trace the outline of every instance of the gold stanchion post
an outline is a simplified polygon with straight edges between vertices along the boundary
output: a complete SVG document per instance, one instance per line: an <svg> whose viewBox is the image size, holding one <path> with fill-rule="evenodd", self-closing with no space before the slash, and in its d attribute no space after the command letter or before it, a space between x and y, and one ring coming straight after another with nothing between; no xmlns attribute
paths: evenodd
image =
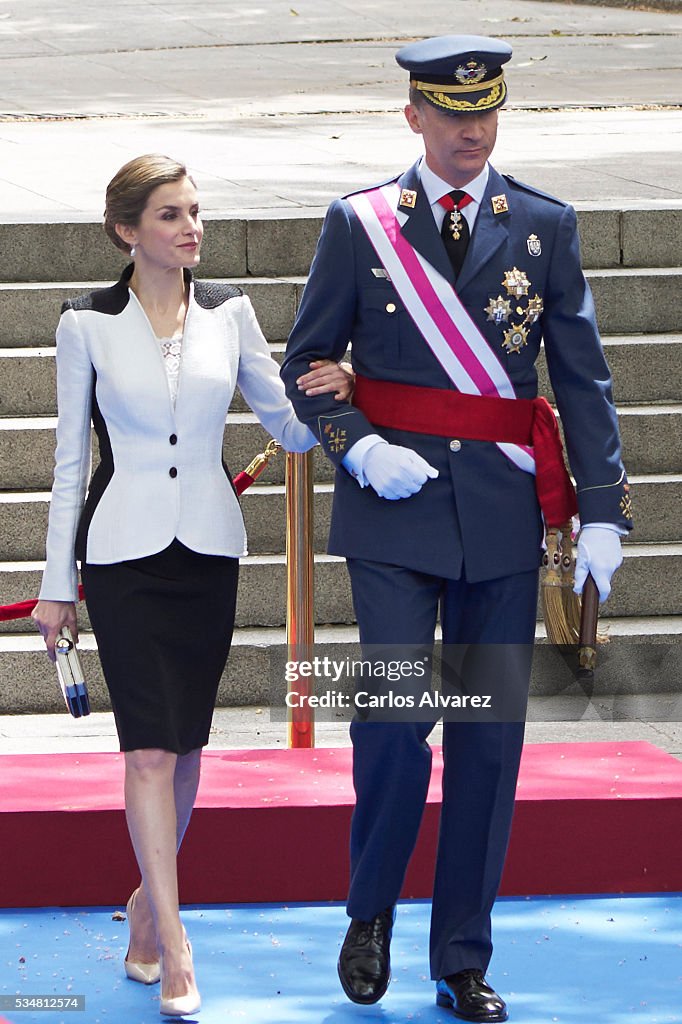
<svg viewBox="0 0 682 1024"><path fill-rule="evenodd" d="M313 483L312 450L304 454L288 453L286 463L286 547L287 569L287 662L292 663L311 662L313 655L314 632L313 555ZM314 691L314 679L310 676L298 675L288 686L288 693L297 695L288 709L288 746L292 748L314 748L314 714L306 699Z"/></svg>

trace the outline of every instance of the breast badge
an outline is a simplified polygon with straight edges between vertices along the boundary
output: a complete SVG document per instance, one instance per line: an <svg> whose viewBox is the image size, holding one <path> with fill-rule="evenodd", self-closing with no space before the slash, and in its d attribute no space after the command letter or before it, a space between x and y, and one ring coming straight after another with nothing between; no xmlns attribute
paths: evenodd
<svg viewBox="0 0 682 1024"><path fill-rule="evenodd" d="M542 252L541 240L535 234L531 234L527 240L527 246L529 254L534 257L539 257Z"/></svg>
<svg viewBox="0 0 682 1024"><path fill-rule="evenodd" d="M505 299L501 294L496 297L489 296L489 304L484 309L488 319L498 325L507 324L512 316L512 298L518 303L513 311L521 320L516 323L510 323L508 328L503 332L502 346L507 353L519 353L523 347L527 345L530 328L539 320L544 308L542 298L537 294L529 298L528 293L531 287L531 281L523 270L515 267L505 272L502 284L510 298Z"/></svg>

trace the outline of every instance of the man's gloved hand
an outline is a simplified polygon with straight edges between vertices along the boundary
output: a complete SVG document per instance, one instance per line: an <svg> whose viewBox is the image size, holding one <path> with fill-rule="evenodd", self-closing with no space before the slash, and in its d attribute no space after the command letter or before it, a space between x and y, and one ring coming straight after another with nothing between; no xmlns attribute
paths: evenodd
<svg viewBox="0 0 682 1024"><path fill-rule="evenodd" d="M400 446L388 444L376 444L366 453L362 468L365 479L373 488L380 497L392 500L408 497L419 491L428 478L435 478L439 475L438 471L413 450Z"/></svg>
<svg viewBox="0 0 682 1024"><path fill-rule="evenodd" d="M574 591L581 594L588 573L591 573L598 589L601 604L608 598L611 588L611 578L623 560L620 535L615 531L606 527L594 525L586 525L580 532L577 550Z"/></svg>

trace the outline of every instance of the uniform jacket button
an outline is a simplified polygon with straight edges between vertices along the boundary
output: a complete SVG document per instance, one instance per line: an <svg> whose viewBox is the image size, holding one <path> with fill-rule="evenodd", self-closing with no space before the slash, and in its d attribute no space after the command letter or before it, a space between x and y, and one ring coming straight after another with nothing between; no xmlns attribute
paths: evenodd
<svg viewBox="0 0 682 1024"><path fill-rule="evenodd" d="M169 441L171 445L175 445L177 442L177 435L174 433L170 435L169 440Z"/></svg>
<svg viewBox="0 0 682 1024"><path fill-rule="evenodd" d="M177 477L178 473L177 467L173 466L169 469L169 475L172 479L173 478Z"/></svg>
<svg viewBox="0 0 682 1024"><path fill-rule="evenodd" d="M457 439L452 439L449 444L449 447L452 452L459 452L462 446L461 441Z"/></svg>

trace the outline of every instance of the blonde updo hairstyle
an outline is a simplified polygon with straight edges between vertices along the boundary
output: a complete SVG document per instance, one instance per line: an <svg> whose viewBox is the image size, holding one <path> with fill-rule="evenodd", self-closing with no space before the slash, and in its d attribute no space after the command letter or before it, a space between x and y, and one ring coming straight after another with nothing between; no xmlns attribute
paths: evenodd
<svg viewBox="0 0 682 1024"><path fill-rule="evenodd" d="M107 186L103 227L107 235L116 247L126 253L130 253L131 246L122 239L116 230L116 223L134 227L138 225L151 193L159 186L181 180L186 177L195 184L184 165L166 156L158 154L146 154L135 158L123 165Z"/></svg>

